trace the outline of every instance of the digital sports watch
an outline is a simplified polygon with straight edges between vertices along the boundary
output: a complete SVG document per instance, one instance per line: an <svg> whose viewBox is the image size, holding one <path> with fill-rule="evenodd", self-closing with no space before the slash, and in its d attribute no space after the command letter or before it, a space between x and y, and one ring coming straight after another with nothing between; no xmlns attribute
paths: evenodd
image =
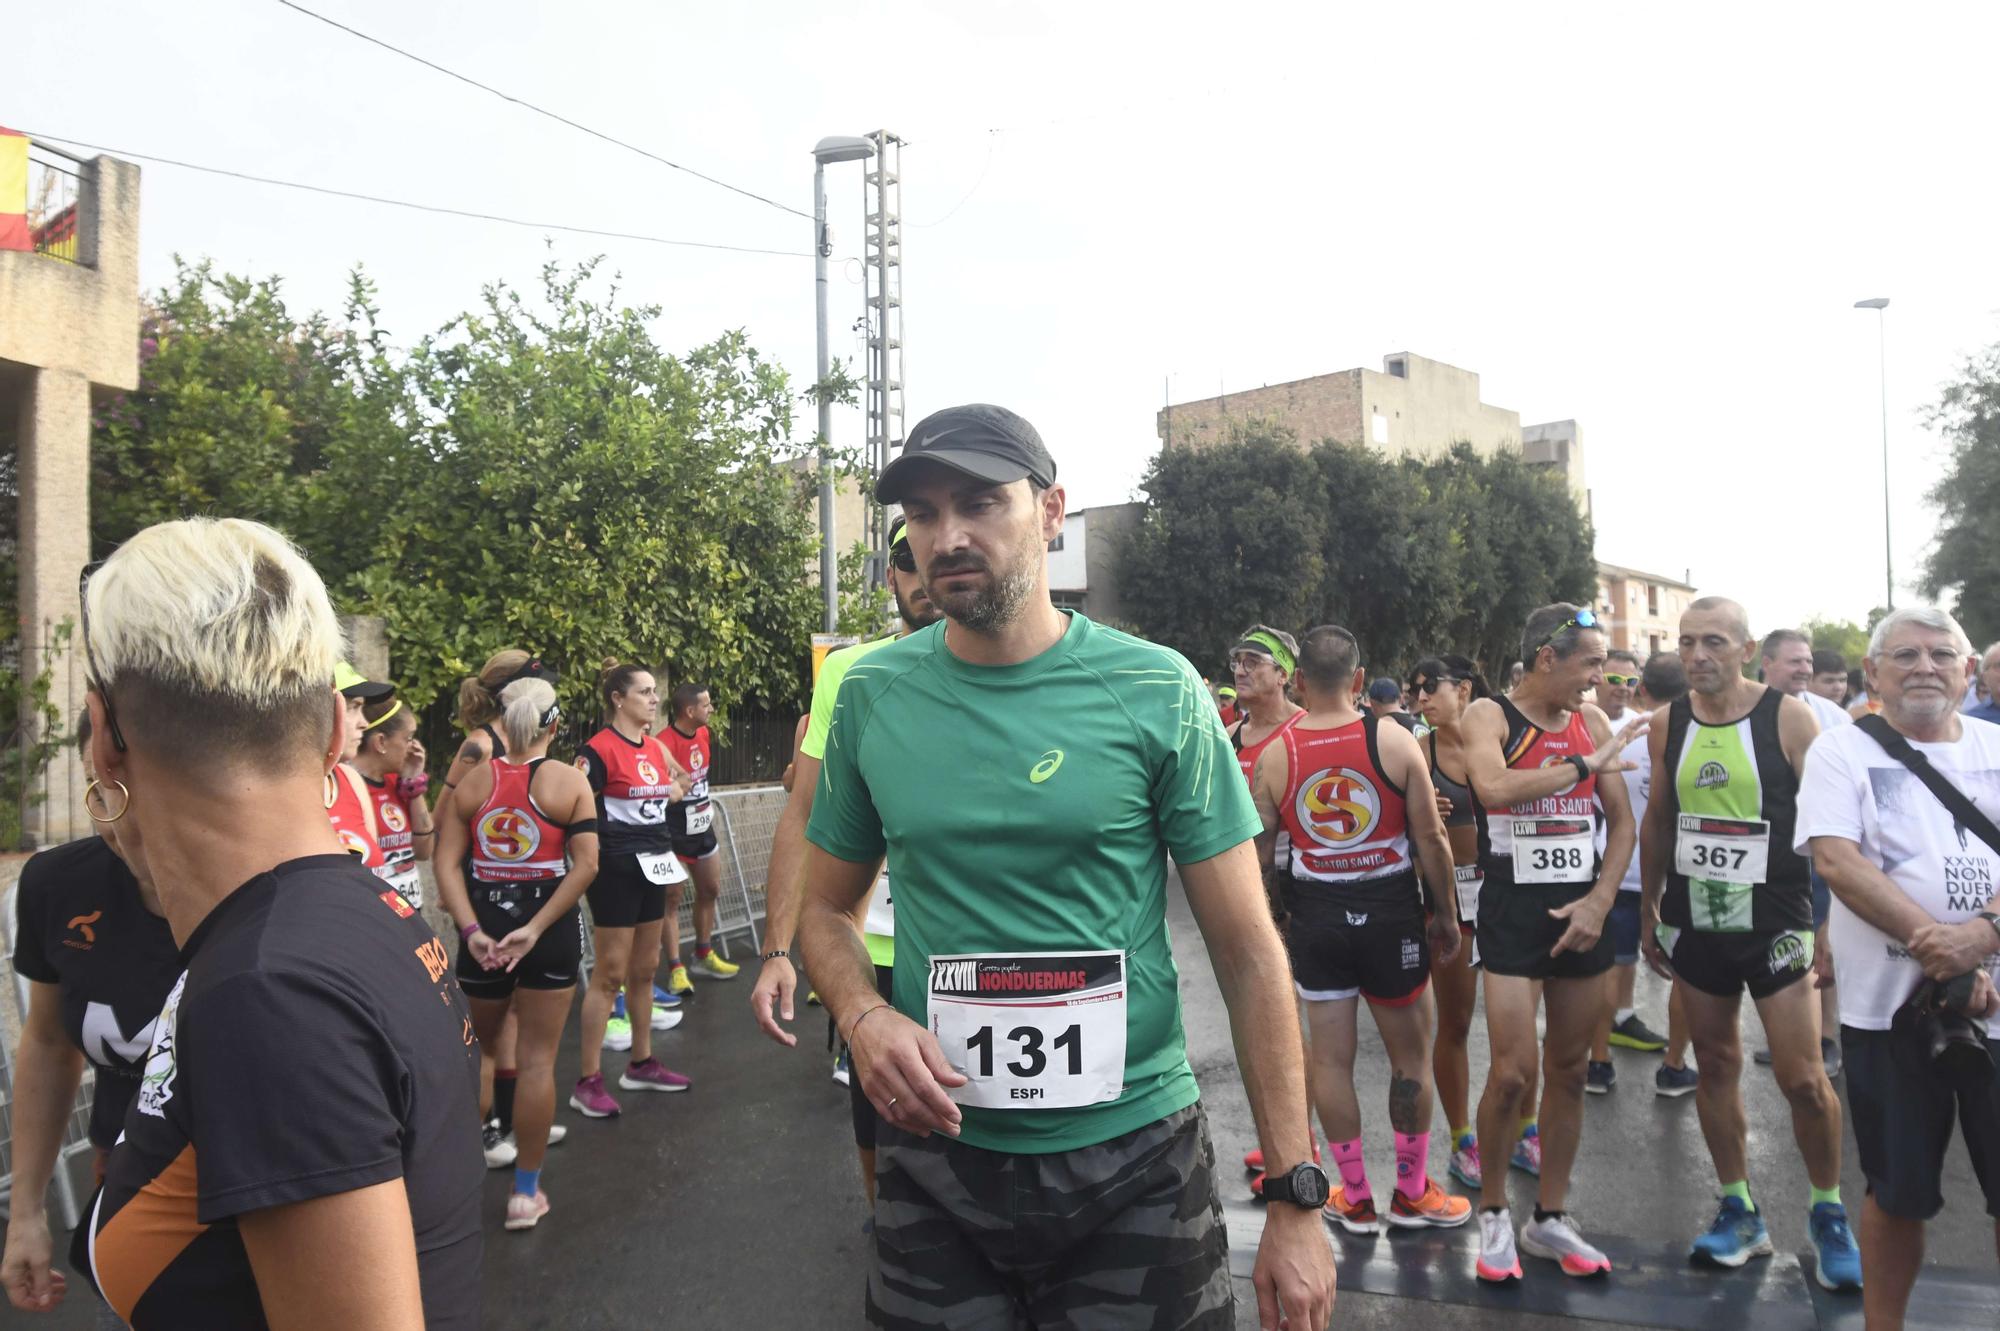
<svg viewBox="0 0 2000 1331"><path fill-rule="evenodd" d="M1268 1201L1289 1203L1309 1209L1319 1209L1325 1205L1331 1193L1329 1177L1319 1165L1307 1161L1296 1166L1284 1175L1266 1176L1262 1186L1262 1195Z"/></svg>

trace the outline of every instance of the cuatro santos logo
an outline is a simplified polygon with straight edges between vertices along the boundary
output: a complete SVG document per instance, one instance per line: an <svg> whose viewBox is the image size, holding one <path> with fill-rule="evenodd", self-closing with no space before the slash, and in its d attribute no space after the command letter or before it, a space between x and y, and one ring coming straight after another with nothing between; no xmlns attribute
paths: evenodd
<svg viewBox="0 0 2000 1331"><path fill-rule="evenodd" d="M640 757L635 760L635 770L641 785L654 786L661 784L660 774L656 766L647 757Z"/></svg>
<svg viewBox="0 0 2000 1331"><path fill-rule="evenodd" d="M534 820L514 808L502 808L491 811L479 824L478 837L481 847L489 858L503 862L516 862L528 860L539 847L540 831Z"/></svg>
<svg viewBox="0 0 2000 1331"><path fill-rule="evenodd" d="M1343 848L1363 839L1380 821L1382 798L1370 779L1355 769L1343 768L1322 770L1301 785L1297 799L1297 812L1300 824L1313 839L1328 847Z"/></svg>
<svg viewBox="0 0 2000 1331"><path fill-rule="evenodd" d="M366 839L354 830L344 827L337 827L335 831L345 850L354 855L366 858L370 849Z"/></svg>
<svg viewBox="0 0 2000 1331"><path fill-rule="evenodd" d="M395 803L385 801L379 808L381 820L387 830L393 833L400 833L406 831L409 825L408 819L403 809Z"/></svg>

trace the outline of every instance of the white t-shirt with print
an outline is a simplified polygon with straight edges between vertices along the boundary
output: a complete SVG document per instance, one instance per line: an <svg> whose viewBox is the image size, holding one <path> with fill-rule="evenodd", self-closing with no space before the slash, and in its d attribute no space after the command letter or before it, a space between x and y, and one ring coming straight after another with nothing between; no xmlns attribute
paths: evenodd
<svg viewBox="0 0 2000 1331"><path fill-rule="evenodd" d="M1795 848L1806 854L1815 835L1856 841L1864 854L1931 917L1946 924L1965 920L1988 903L2000 884L2000 854L1956 820L1917 778L1860 728L1852 725L1825 732L1809 749L1799 803ZM1904 946L1859 917L1835 895L1829 924L1842 1024L1866 1030L1889 1030L1894 1013L1922 982L1922 970ZM1913 743L1988 818L2000 821L2000 726L1962 717L1963 737L1956 743ZM1988 1021L1988 1036L2000 1040L2000 1017ZM2000 984L2000 956L1988 960L1989 971Z"/></svg>

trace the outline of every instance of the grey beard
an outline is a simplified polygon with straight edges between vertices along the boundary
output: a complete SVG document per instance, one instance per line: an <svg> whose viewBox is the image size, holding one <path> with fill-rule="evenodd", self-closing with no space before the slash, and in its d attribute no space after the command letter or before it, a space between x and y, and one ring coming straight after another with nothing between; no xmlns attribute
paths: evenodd
<svg viewBox="0 0 2000 1331"><path fill-rule="evenodd" d="M1003 577L995 578L987 589L975 594L971 604L962 612L952 616L972 631L990 634L1009 625L1017 619L1034 587L1035 580L1032 569L1021 566Z"/></svg>

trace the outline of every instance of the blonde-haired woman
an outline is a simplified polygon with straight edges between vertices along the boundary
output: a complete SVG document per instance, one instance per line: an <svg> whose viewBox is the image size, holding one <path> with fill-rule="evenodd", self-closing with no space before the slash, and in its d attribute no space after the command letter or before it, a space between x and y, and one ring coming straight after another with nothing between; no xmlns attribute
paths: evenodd
<svg viewBox="0 0 2000 1331"><path fill-rule="evenodd" d="M598 852L594 796L581 771L546 758L561 713L551 681L531 675L511 682L500 692L500 725L507 751L471 771L435 810L439 844L435 865L440 898L460 930L457 978L471 1005L473 1027L483 1040L495 1037L510 1010L518 1021L514 1183L504 1223L507 1230L531 1229L551 1207L538 1182L555 1108L554 1061L581 968L582 943L580 899L596 875Z"/></svg>
<svg viewBox="0 0 2000 1331"><path fill-rule="evenodd" d="M314 1328L470 1327L478 1318L480 1164L475 1128L476 1056L467 1004L451 978L444 946L411 908L344 850L325 814L326 779L345 742L344 703L332 686L342 638L320 577L279 532L246 521L191 519L142 530L85 579L81 635L88 672L95 816L115 823L120 851L156 891L186 966L167 998L136 1099L79 1245L94 1283L133 1328L264 1326L266 1309L283 1309L288 1325Z"/></svg>

